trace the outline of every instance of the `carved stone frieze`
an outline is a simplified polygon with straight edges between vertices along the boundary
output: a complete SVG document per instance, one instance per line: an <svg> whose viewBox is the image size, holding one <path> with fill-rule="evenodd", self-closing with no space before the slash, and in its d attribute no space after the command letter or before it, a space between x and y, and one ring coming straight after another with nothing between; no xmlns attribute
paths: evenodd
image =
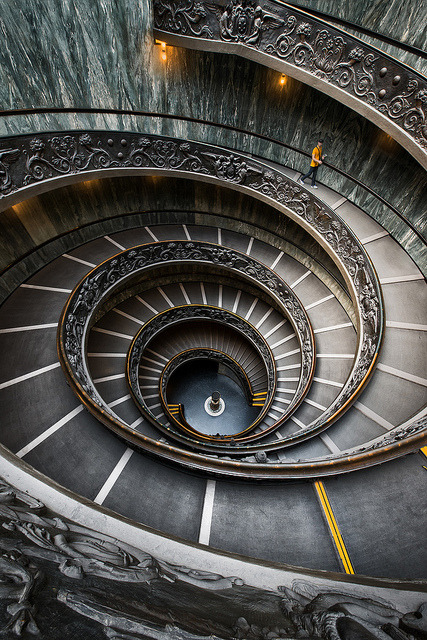
<svg viewBox="0 0 427 640"><path fill-rule="evenodd" d="M43 577L43 573L31 562L13 549L0 555L0 601L5 600L9 602L6 608L7 618L1 632L2 637L9 632L15 636L20 636L24 634L39 635L40 631L35 619L37 613L37 609L33 602L34 593Z"/></svg>
<svg viewBox="0 0 427 640"><path fill-rule="evenodd" d="M215 3L208 0L153 0L155 27L157 31L218 42L218 50L225 50L221 43L238 43L281 60L343 90L358 100L369 105L395 123L423 149L427 151L427 82L425 77L356 38L325 23L306 13L272 0L264 0L261 4L248 0L231 0Z"/></svg>
<svg viewBox="0 0 427 640"><path fill-rule="evenodd" d="M211 38L214 36L208 26L203 24L207 14L205 7L201 3L196 0L188 0L178 6L166 3L158 8L163 23L168 26L168 30L175 32L180 32L197 36L201 36Z"/></svg>
<svg viewBox="0 0 427 640"><path fill-rule="evenodd" d="M332 590L319 593L309 585L296 581L295 588L278 587L282 594L281 608L290 619L296 629L295 638L301 638L306 637L311 639L340 640L348 637L386 640L390 638L402 640L413 640L412 631L416 628L404 623L405 616L391 603L366 597L356 596L347 591L347 593ZM424 619L421 624L422 628L427 628ZM414 621L419 612L413 613ZM425 609L422 604L419 611Z"/></svg>

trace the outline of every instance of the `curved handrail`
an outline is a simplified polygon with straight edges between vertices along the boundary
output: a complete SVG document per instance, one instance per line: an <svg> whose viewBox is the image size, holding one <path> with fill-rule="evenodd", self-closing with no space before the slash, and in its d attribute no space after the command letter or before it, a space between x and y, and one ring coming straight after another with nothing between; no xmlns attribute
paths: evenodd
<svg viewBox="0 0 427 640"><path fill-rule="evenodd" d="M246 136L250 136L281 147L308 158L312 155L306 151L277 139L236 126L218 123L214 121L182 115L167 114L160 112L137 110L106 108L72 108L53 107L49 108L36 108L7 110L0 110L0 117L23 115L32 115L53 113L58 114L70 114L74 113L85 114L123 115L167 119L204 125L235 132ZM424 243L425 239L421 232L398 209L370 187L355 177L347 173L342 169L325 160L323 164L330 169L366 191L389 209ZM0 211L5 207L1 206L2 200L5 206L9 206L7 198L18 190L13 186L19 184L19 178L11 167L12 162L6 162L2 168L4 172L0 179ZM18 146L17 152L20 146L19 140L22 136L14 135L0 138L13 148ZM252 157L262 160L267 159L256 154L251 154ZM60 135L62 131L54 131L50 135ZM33 136L40 135L33 132Z"/></svg>
<svg viewBox="0 0 427 640"><path fill-rule="evenodd" d="M361 40L304 11L289 7L275 0L263 0L256 7L241 0L220 1L215 3L204 0L153 0L155 37L169 44L191 48L237 54L276 69L281 70L301 81L309 84L346 104L394 136L399 143L410 152L421 165L427 168L427 78Z"/></svg>
<svg viewBox="0 0 427 640"><path fill-rule="evenodd" d="M239 442L241 436L253 430L264 417L273 399L276 388L277 375L273 355L267 343L259 332L248 321L244 320L232 312L209 305L190 304L176 307L160 312L145 323L133 338L126 358L126 376L129 388L136 404L145 417L157 427L173 438L174 434L169 428L159 423L147 406L140 388L138 374L140 361L152 340L165 330L180 323L197 320L225 323L237 332L242 334L255 350L263 361L267 375L267 386L268 392L265 406L253 423L234 436L225 436L213 439L209 436L192 429L192 435L196 435L200 439L214 444L222 445L232 438ZM296 391L297 399L306 393L309 386L306 379ZM162 373L160 380L160 394L161 402L165 395L165 380ZM280 426L282 420L265 430L263 434L257 434L258 438ZM295 410L298 402L294 401L288 413ZM200 441L196 444L201 445Z"/></svg>
<svg viewBox="0 0 427 640"><path fill-rule="evenodd" d="M292 399L280 418L276 419L270 426L265 426L260 432L254 433L254 429L265 417L274 399L276 388L277 373L272 352L262 334L250 323L232 312L210 305L185 305L161 312L145 323L135 336L129 348L126 363L126 376L131 394L144 416L161 431L174 438L175 434L159 422L147 407L138 383L138 369L139 363L152 339L156 338L159 332L178 322L204 317L208 320L226 323L245 337L257 351L265 366L267 374L267 390L262 410L253 423L238 433L213 438L191 428L192 434L212 445L211 450L218 454L241 453L239 445L245 445L245 452L249 451L248 445L261 440L281 427L286 420L292 415L301 403L309 388L314 370L314 356L311 365L307 361L307 355L315 352L314 344L310 349L306 337L313 334L307 317L304 329L309 328L309 331L305 331L305 339L298 332L300 326L296 327L298 341L301 346L301 372L300 379ZM166 406L165 396L166 382L162 373L160 385L160 399L162 404ZM290 311L289 299L282 307L282 312ZM293 325L300 325L301 317L295 324L293 316L286 314ZM288 289L289 298L294 294ZM226 449L220 447L227 443ZM309 369L311 373L307 376Z"/></svg>
<svg viewBox="0 0 427 640"><path fill-rule="evenodd" d="M380 291L376 274L366 253L338 215L292 181L276 170L237 154L230 154L228 150L184 141L153 136L118 138L124 134L104 133L105 138L110 134L112 139L107 141L112 153L106 151L102 138L95 146L88 134L83 134L78 141L71 136L67 136L69 145L77 145L84 153L78 153L79 170L84 159L84 170L92 170L91 162L94 157L97 167L101 161L103 166L132 166L152 172L160 169L162 174L186 176L189 172L193 179L205 179L222 182L233 188L249 193L268 202L297 221L336 257L337 264L347 281L359 314L359 344L355 366L337 401L341 408L336 412L337 404L324 412L318 421L309 425L301 439L309 437L326 427L344 411L356 397L373 370L382 336L383 316ZM80 316L94 292L103 279L99 271L97 278L96 268L92 274L95 279L73 306L73 312ZM50 166L49 153L41 156L38 166ZM123 158L116 160L112 150L119 144ZM131 442L140 435L130 429L128 435ZM96 408L98 418L105 422L105 415ZM156 442L155 450L165 449L160 442ZM119 424L111 426L113 431L119 428ZM292 444L285 441L281 446L288 446ZM70 335L71 345L76 335ZM120 259L114 268L120 268ZM115 277L113 268L112 276L114 282Z"/></svg>
<svg viewBox="0 0 427 640"><path fill-rule="evenodd" d="M63 172L68 173L76 167L82 171L103 167L102 171L114 167L130 167L158 169L172 173L176 171L182 175L189 174L194 178L215 178L235 188L239 188L269 201L275 206L283 209L335 254L339 256L344 277L353 285L353 298L358 304L362 330L359 360L362 369L354 372L357 378L364 378L362 371L377 351L381 338L381 296L377 278L367 255L355 237L345 226L337 214L321 203L313 196L275 170L241 156L230 154L227 150L152 136L141 138L135 135L117 140L118 136L94 143L86 132L77 139L71 135L65 136L65 143L73 151L64 158ZM53 159L44 151L45 145L41 138L36 141L36 154L28 163L32 175L51 176L57 165L58 147L62 149L60 137L54 141ZM123 151L115 153L113 147L118 144ZM106 132L105 137L114 135Z"/></svg>

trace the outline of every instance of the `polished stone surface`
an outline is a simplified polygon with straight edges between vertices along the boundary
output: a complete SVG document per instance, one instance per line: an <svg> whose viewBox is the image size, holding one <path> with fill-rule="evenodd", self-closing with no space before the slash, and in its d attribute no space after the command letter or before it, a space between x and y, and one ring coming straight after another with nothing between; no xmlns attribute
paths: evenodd
<svg viewBox="0 0 427 640"><path fill-rule="evenodd" d="M222 435L229 435L237 433L248 427L256 418L259 413L259 408L248 406L247 402L242 389L234 380L217 372L217 365L213 362L198 360L186 364L178 368L171 377L167 391L167 399L169 404L184 404L185 420L194 428L203 433L213 435L218 433ZM211 395L213 391L219 391L225 403L225 409L221 415L215 416L208 415L204 408L205 400Z"/></svg>
<svg viewBox="0 0 427 640"><path fill-rule="evenodd" d="M82 0L78 5L60 2L50 6L28 1L24 14L14 4L6 4L2 11L5 46L0 50L0 101L4 108L63 106L139 109L189 115L239 127L278 139L310 152L320 134L324 137L327 161L366 183L423 230L426 223L419 218L427 200L424 173L415 160L388 136L362 117L323 94L291 78L283 89L278 85L279 73L231 55L213 54L168 47L166 64L161 63L158 47L153 45L151 26L151 6L148 0L141 3L131 0L119 4L100 4L95 7L87 0ZM233 147L287 164L302 172L306 170L308 159L274 145L224 130L176 121L124 116L59 115L19 116L0 119L0 132L4 135L19 132L75 128L130 129L204 140L210 143ZM404 223L390 216L388 209L375 198L324 166L319 173L319 179L353 200L389 230L418 258L422 249L418 240L411 237ZM370 20L371 26L380 28L374 9ZM410 10L412 23L417 24L417 10ZM36 231L33 227L28 232L36 243ZM25 75L16 71L25 68Z"/></svg>
<svg viewBox="0 0 427 640"><path fill-rule="evenodd" d="M334 0L298 0L295 4L308 9L315 9L327 13L331 16L342 18L361 26L386 35L402 42L406 42L423 50L427 49L427 33L425 29L420 28L425 22L425 6L423 2L414 2L410 0L387 0L386 4L383 0L358 0L354 2L348 1L338 3Z"/></svg>

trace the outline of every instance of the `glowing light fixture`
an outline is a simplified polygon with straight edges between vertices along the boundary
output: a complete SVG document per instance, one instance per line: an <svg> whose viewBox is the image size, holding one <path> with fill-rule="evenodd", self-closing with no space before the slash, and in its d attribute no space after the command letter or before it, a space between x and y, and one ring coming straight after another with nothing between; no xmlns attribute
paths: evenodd
<svg viewBox="0 0 427 640"><path fill-rule="evenodd" d="M166 48L166 43L158 40L156 39L154 44L160 46L161 50L160 56L163 62L164 60L164 63L167 59Z"/></svg>
<svg viewBox="0 0 427 640"><path fill-rule="evenodd" d="M166 61L167 57L166 52L166 43L164 42L162 42L160 43L161 47L161 59L164 61Z"/></svg>
<svg viewBox="0 0 427 640"><path fill-rule="evenodd" d="M282 85L282 86L286 84L287 80L286 74L282 73L280 79L280 85Z"/></svg>

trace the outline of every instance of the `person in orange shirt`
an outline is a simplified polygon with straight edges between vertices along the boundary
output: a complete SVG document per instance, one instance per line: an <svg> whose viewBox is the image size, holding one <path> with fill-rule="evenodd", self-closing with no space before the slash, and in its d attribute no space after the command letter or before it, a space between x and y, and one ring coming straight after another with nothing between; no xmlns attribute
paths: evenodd
<svg viewBox="0 0 427 640"><path fill-rule="evenodd" d="M319 167L323 162L325 155L322 155L322 150L323 140L318 140L317 145L313 150L312 154L312 158L309 170L305 175L300 177L299 182L304 185L305 179L312 175L312 180L311 187L318 189L315 183L317 172Z"/></svg>

